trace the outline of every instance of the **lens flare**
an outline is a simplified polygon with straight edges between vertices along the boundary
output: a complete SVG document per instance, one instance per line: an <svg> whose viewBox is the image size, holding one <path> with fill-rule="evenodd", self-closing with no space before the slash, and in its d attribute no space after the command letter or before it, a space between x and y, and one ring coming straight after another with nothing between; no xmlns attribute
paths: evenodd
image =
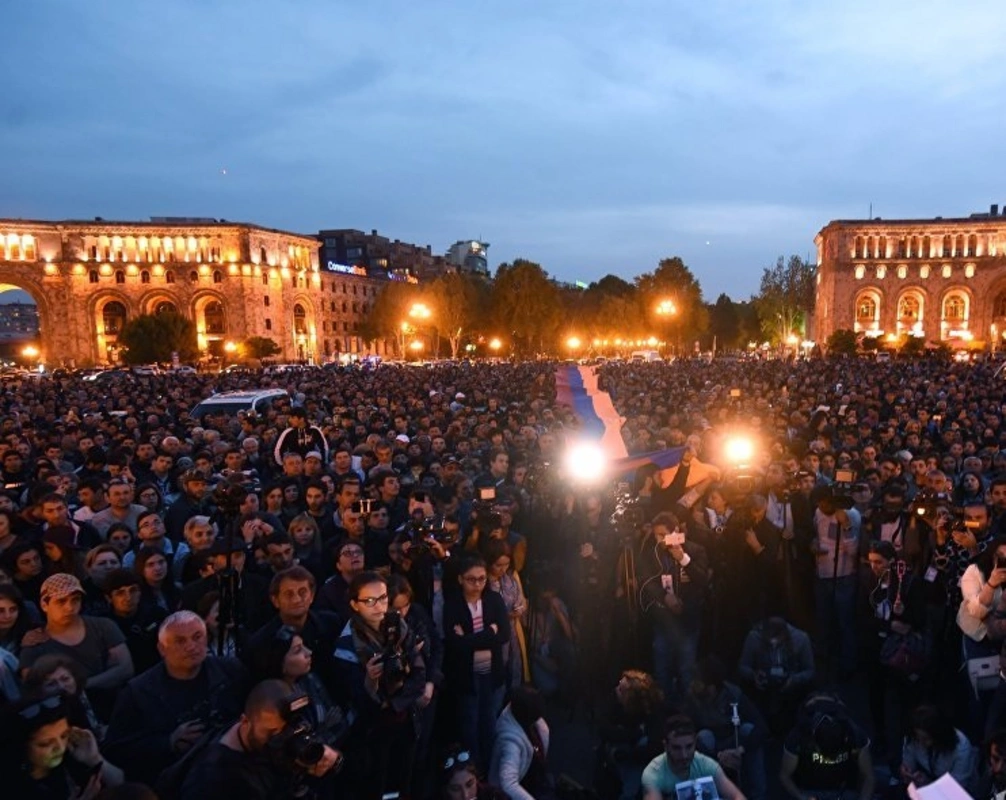
<svg viewBox="0 0 1006 800"><path fill-rule="evenodd" d="M743 465L750 464L754 454L754 448L753 443L750 439L742 437L735 437L728 440L725 445L725 454L730 463L737 465Z"/></svg>
<svg viewBox="0 0 1006 800"><path fill-rule="evenodd" d="M567 452L565 458L565 465L567 474L571 479L581 482L597 482L605 475L607 460L603 451L598 445L589 443L581 443L572 446Z"/></svg>

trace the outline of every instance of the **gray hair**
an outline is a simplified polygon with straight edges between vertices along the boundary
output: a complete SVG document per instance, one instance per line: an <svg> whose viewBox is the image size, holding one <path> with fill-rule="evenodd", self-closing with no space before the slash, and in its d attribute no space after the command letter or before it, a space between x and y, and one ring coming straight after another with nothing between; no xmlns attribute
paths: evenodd
<svg viewBox="0 0 1006 800"><path fill-rule="evenodd" d="M163 646L166 642L168 633L172 627L197 622L205 629L205 623L201 617L194 612L186 610L182 610L173 613L163 620L158 631L158 643Z"/></svg>

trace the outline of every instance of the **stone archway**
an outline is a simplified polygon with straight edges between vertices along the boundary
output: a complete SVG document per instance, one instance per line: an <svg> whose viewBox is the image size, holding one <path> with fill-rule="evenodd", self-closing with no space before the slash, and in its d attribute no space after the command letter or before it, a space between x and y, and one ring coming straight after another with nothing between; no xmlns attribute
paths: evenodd
<svg viewBox="0 0 1006 800"><path fill-rule="evenodd" d="M29 276L10 269L0 269L0 292L19 290L28 294L36 307L38 319L38 331L35 337L36 346L39 351L37 362L51 368L65 365L76 364L76 360L81 357L67 340L71 330L66 305L62 300L63 286L46 286L40 277Z"/></svg>

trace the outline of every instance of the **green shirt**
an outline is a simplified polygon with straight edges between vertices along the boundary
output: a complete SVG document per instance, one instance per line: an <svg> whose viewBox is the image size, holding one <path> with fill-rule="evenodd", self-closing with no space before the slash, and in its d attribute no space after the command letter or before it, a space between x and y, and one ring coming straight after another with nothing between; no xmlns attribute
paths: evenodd
<svg viewBox="0 0 1006 800"><path fill-rule="evenodd" d="M715 760L700 753L695 754L690 765L688 775L680 778L673 773L668 763L666 753L655 757L644 770L641 779L641 783L644 790L656 790L666 797L674 797L677 784L705 777L714 777L719 773L721 768Z"/></svg>

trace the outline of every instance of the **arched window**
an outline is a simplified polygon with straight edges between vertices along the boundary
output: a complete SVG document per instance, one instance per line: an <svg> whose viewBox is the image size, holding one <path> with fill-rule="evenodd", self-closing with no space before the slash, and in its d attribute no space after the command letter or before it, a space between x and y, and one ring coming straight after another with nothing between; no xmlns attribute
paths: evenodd
<svg viewBox="0 0 1006 800"><path fill-rule="evenodd" d="M864 245L864 240L862 236L858 236L855 238L854 253L854 258L859 259L864 257L863 247Z"/></svg>
<svg viewBox="0 0 1006 800"><path fill-rule="evenodd" d="M89 279L89 283L95 284L99 283L100 277L99 279L99 274L97 270L90 270L88 274Z"/></svg>
<svg viewBox="0 0 1006 800"><path fill-rule="evenodd" d="M269 308L270 304L270 297L267 295L263 297L264 306Z"/></svg>
<svg viewBox="0 0 1006 800"><path fill-rule="evenodd" d="M194 270L189 273L189 279L190 283L197 283L199 279L199 275L197 271Z"/></svg>
<svg viewBox="0 0 1006 800"><path fill-rule="evenodd" d="M297 303L294 307L294 331L295 335L306 335L307 331L306 318L306 313L304 307Z"/></svg>
<svg viewBox="0 0 1006 800"><path fill-rule="evenodd" d="M336 312L336 305L335 301L330 301L330 312Z"/></svg>
<svg viewBox="0 0 1006 800"><path fill-rule="evenodd" d="M872 235L867 238L866 252L865 257L868 258L876 258L876 253L875 249L876 247L876 240Z"/></svg>
<svg viewBox="0 0 1006 800"><path fill-rule="evenodd" d="M102 320L104 333L107 335L118 335L126 321L127 312L125 307L120 301L110 301L105 304L102 310Z"/></svg>
<svg viewBox="0 0 1006 800"><path fill-rule="evenodd" d="M115 283L118 284L125 284L126 280L125 272L121 270L117 270L114 275Z"/></svg>
<svg viewBox="0 0 1006 800"><path fill-rule="evenodd" d="M943 237L943 248L942 257L948 258L952 256L951 255L953 248L953 243L951 235L948 234Z"/></svg>
<svg viewBox="0 0 1006 800"><path fill-rule="evenodd" d="M856 317L857 322L861 324L868 324L874 322L877 318L877 305L876 298L872 295L864 295L859 300L857 304Z"/></svg>
<svg viewBox="0 0 1006 800"><path fill-rule="evenodd" d="M269 277L267 273L268 272L263 271L261 277L263 286L268 286L269 281Z"/></svg>
<svg viewBox="0 0 1006 800"><path fill-rule="evenodd" d="M944 319L950 324L959 323L965 321L967 317L967 298L963 295L959 293L952 293L946 297L944 301L943 314Z"/></svg>
<svg viewBox="0 0 1006 800"><path fill-rule="evenodd" d="M165 273L165 279L166 283L170 284L174 284L176 281L174 272L171 270L167 270Z"/></svg>
<svg viewBox="0 0 1006 800"><path fill-rule="evenodd" d="M221 303L217 301L212 301L206 305L204 312L205 328L207 334L224 334L226 330L225 312Z"/></svg>
<svg viewBox="0 0 1006 800"><path fill-rule="evenodd" d="M260 263L264 265L268 264L267 250L263 245L260 249Z"/></svg>
<svg viewBox="0 0 1006 800"><path fill-rule="evenodd" d="M921 309L920 302L918 296L913 294L909 294L901 297L898 307L898 321L907 325L912 325L919 320Z"/></svg>
<svg viewBox="0 0 1006 800"><path fill-rule="evenodd" d="M959 258L964 252L964 246L965 240L963 235L958 235L955 240L955 244L954 255Z"/></svg>
<svg viewBox="0 0 1006 800"><path fill-rule="evenodd" d="M907 258L907 241L905 237L901 237L898 242L898 258Z"/></svg>
<svg viewBox="0 0 1006 800"><path fill-rule="evenodd" d="M144 269L141 273L141 284L149 284L151 280L150 272Z"/></svg>
<svg viewBox="0 0 1006 800"><path fill-rule="evenodd" d="M223 275L222 271L218 270L214 270L212 275L212 279L214 284L219 284L223 282Z"/></svg>
<svg viewBox="0 0 1006 800"><path fill-rule="evenodd" d="M177 313L177 308L173 302L167 301L162 301L157 304L154 310L154 314L171 313Z"/></svg>
<svg viewBox="0 0 1006 800"><path fill-rule="evenodd" d="M886 259L888 257L887 248L887 236L879 236L878 254L878 258L882 259Z"/></svg>
<svg viewBox="0 0 1006 800"><path fill-rule="evenodd" d="M932 244L930 236L927 235L922 238L922 249L919 255L923 258L931 258L931 246Z"/></svg>
<svg viewBox="0 0 1006 800"><path fill-rule="evenodd" d="M36 260L36 246L33 237L29 235L25 235L22 239L22 242L25 260L32 261Z"/></svg>

